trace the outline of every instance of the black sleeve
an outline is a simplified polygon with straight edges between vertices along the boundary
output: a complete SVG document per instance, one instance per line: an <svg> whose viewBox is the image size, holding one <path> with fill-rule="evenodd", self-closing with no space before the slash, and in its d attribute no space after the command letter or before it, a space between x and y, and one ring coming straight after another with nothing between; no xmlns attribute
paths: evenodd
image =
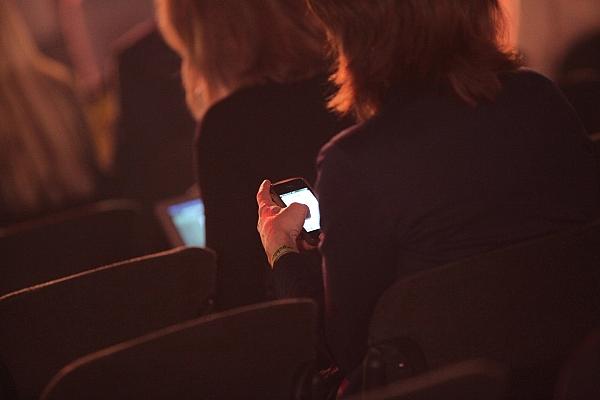
<svg viewBox="0 0 600 400"><path fill-rule="evenodd" d="M323 284L321 274L321 258L318 252L295 253L289 253L284 255L276 261L271 276L274 293L277 298L304 297L310 298L314 300L319 304L321 310L323 305Z"/></svg>
<svg viewBox="0 0 600 400"><path fill-rule="evenodd" d="M265 254L256 228L258 215L255 196L260 183L266 176L262 174L262 170L268 167L259 163L256 156L259 152L256 144L244 137L243 121L235 121L236 115L225 116L209 112L201 123L196 142L197 168L198 180L205 207L207 246L216 251L218 264L217 279L217 304L220 309L232 308L265 300L265 275L269 268Z"/></svg>

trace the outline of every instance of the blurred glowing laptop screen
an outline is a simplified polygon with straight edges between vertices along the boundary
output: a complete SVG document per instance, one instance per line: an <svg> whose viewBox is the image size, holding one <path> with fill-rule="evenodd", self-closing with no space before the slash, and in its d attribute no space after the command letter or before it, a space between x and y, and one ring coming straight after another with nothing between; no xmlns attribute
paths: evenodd
<svg viewBox="0 0 600 400"><path fill-rule="evenodd" d="M172 245L177 246L183 245L193 247L206 247L205 218L204 204L199 197L192 197L186 196L163 201L157 206L156 211L167 236Z"/></svg>

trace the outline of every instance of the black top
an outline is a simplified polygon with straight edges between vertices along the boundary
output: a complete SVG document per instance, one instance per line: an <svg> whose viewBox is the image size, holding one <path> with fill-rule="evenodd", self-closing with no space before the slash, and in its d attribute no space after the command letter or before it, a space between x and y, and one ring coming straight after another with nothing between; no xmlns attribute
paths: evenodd
<svg viewBox="0 0 600 400"><path fill-rule="evenodd" d="M216 251L218 259L217 300L219 308L223 309L265 300L265 277L269 267L256 227L258 214L255 197L259 186L264 179L278 180L295 176L302 176L313 183L316 175L314 164L320 147L345 126L334 116L326 110L325 103L327 87L326 80L321 77L310 80L289 84L268 84L239 90L210 108L200 124L196 142L198 180L205 205L207 246Z"/></svg>
<svg viewBox="0 0 600 400"><path fill-rule="evenodd" d="M600 203L596 158L580 122L552 82L534 72L520 71L502 77L504 89L496 100L472 107L449 95L427 93L411 96L394 93L378 116L337 136L324 147L319 157L317 190L320 200L322 230L326 236L321 246L324 263L326 295L326 337L330 349L343 372L348 372L357 366L365 349L367 328L372 310L381 293L396 280L414 272L451 262L586 221L596 216ZM280 296L318 295L318 281L311 269L304 268L302 255L288 254L278 260L273 273Z"/></svg>

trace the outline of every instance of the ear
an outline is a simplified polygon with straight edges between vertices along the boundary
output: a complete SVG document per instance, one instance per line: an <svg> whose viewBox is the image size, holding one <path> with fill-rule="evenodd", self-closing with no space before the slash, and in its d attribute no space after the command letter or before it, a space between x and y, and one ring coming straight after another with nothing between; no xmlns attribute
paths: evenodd
<svg viewBox="0 0 600 400"><path fill-rule="evenodd" d="M188 57L182 57L181 70L182 82L186 95L186 102L190 111L196 120L200 120L206 112L209 106L206 97L205 83L200 74L190 61Z"/></svg>

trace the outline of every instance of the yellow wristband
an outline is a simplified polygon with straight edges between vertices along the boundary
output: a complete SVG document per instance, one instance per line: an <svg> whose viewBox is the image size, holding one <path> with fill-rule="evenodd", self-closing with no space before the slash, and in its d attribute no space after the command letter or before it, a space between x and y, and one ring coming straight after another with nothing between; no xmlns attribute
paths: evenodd
<svg viewBox="0 0 600 400"><path fill-rule="evenodd" d="M284 255L288 253L297 253L299 252L295 249L289 246L285 245L283 245L276 250L271 257L270 263L271 267L273 267L276 261Z"/></svg>

